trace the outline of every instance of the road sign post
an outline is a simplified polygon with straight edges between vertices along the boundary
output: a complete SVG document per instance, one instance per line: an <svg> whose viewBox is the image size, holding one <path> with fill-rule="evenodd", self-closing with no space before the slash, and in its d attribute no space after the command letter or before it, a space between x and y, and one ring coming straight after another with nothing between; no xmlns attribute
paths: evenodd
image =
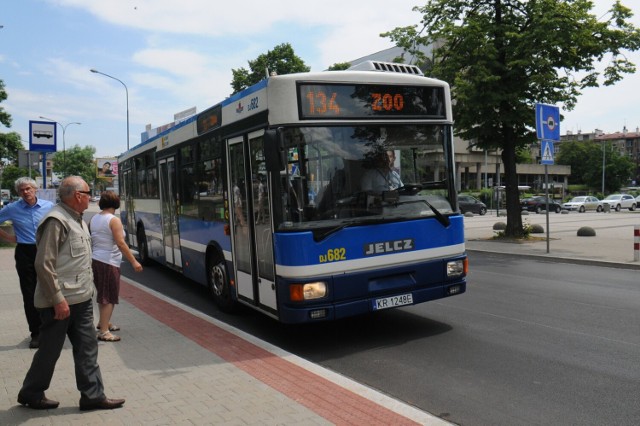
<svg viewBox="0 0 640 426"><path fill-rule="evenodd" d="M560 115L558 106L537 103L535 107L537 137L541 143L541 162L545 167L545 186L546 208L547 242L547 253L550 252L549 246L550 242L549 217L549 198L548 165L554 165L554 150L553 141L560 141Z"/></svg>

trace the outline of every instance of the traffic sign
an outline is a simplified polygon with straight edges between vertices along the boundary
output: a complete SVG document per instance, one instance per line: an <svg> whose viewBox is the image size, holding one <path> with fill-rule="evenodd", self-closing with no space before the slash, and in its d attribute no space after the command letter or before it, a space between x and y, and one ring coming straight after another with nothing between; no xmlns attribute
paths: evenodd
<svg viewBox="0 0 640 426"><path fill-rule="evenodd" d="M29 121L30 136L29 139L29 151L48 152L57 152L57 123L49 121Z"/></svg>
<svg viewBox="0 0 640 426"><path fill-rule="evenodd" d="M541 164L546 165L554 165L554 148L553 141L549 140L541 140Z"/></svg>
<svg viewBox="0 0 640 426"><path fill-rule="evenodd" d="M538 103L535 105L536 111L536 124L537 138L541 140L547 140L560 141L560 118L559 107L552 105Z"/></svg>

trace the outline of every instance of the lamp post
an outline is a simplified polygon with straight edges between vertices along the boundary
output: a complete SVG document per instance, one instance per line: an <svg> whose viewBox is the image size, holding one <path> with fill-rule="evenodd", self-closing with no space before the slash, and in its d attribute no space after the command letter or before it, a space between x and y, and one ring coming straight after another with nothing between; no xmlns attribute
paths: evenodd
<svg viewBox="0 0 640 426"><path fill-rule="evenodd" d="M606 164L605 147L605 143L606 142L602 141L602 190L602 197L605 197L605 170Z"/></svg>
<svg viewBox="0 0 640 426"><path fill-rule="evenodd" d="M128 89L125 83L119 79L110 75L107 74L99 71L95 69L91 69L89 70L93 73L100 74L107 77L117 81L123 85L125 89L126 95L126 114L127 136L127 150L129 150L129 110L128 93Z"/></svg>
<svg viewBox="0 0 640 426"><path fill-rule="evenodd" d="M65 142L66 129L69 125L74 124L81 125L81 123L79 122L72 122L65 124L60 123L55 120L42 116L38 118L53 122L58 125L61 126L63 133L63 177L66 177L67 166L66 161L66 140Z"/></svg>

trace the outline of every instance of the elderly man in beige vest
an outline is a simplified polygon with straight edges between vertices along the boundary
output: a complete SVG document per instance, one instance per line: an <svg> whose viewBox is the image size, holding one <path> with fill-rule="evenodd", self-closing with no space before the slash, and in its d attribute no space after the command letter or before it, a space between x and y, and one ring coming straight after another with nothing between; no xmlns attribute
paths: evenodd
<svg viewBox="0 0 640 426"><path fill-rule="evenodd" d="M91 194L87 183L78 176L64 178L59 189L60 203L51 209L39 224L36 234L37 253L35 264L38 280L33 303L38 310L42 324L40 330L40 344L18 395L18 403L34 409L52 409L58 407L59 402L46 398L45 391L49 388L56 364L67 336L72 344L77 388L80 392L80 410L107 409L120 408L124 403L125 399L110 399L105 396L103 383L99 366L97 362L98 348L94 325L92 299L95 290L91 265L91 238L86 224L81 216L88 207Z"/></svg>

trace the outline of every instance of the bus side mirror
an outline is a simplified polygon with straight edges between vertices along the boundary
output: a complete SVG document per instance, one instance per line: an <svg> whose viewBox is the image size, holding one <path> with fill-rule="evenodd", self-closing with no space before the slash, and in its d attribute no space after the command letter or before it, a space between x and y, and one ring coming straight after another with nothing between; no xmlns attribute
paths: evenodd
<svg viewBox="0 0 640 426"><path fill-rule="evenodd" d="M279 172L285 169L286 162L285 161L285 154L283 137L279 128L277 129L269 129L264 132L264 152L266 169L270 172Z"/></svg>

